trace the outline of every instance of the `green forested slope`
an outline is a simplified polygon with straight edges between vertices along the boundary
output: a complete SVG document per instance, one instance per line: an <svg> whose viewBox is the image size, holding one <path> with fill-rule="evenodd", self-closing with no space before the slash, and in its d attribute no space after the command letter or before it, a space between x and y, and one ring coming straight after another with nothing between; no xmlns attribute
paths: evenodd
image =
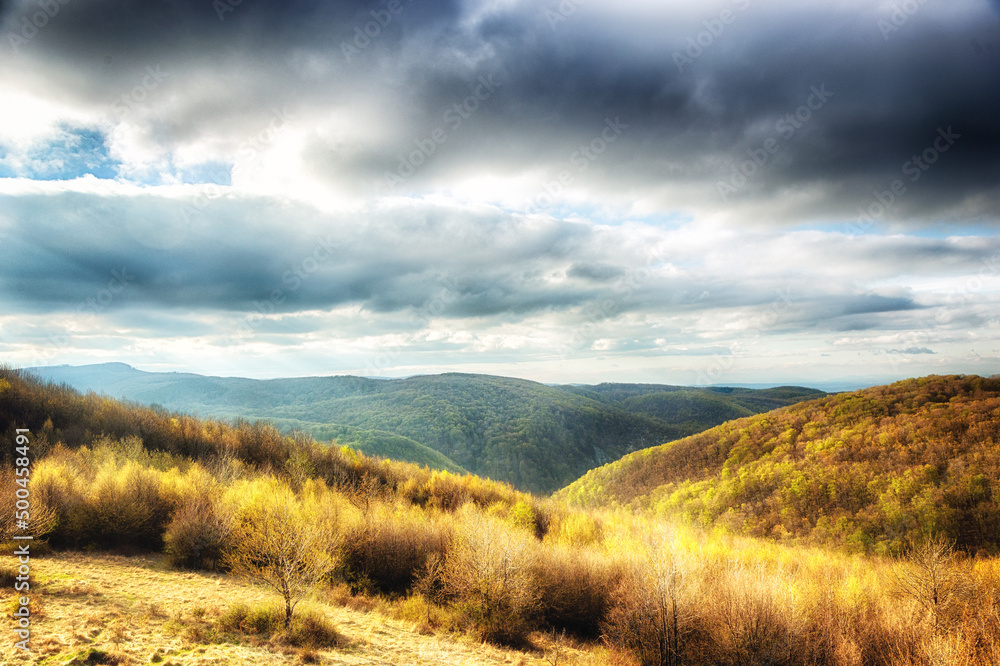
<svg viewBox="0 0 1000 666"><path fill-rule="evenodd" d="M260 380L200 376L191 374L141 372L121 363L92 366L39 368L32 370L42 377L76 387L206 417L229 419L267 419L284 429L296 428L319 440L355 446L370 454L402 459L442 469L465 469L480 475L509 482L522 489L545 493L560 488L594 467L616 459L629 452L695 433L730 419L823 394L809 389L689 389L664 385L604 384L593 386L551 386L525 380L483 375L449 374L389 380L342 376Z"/></svg>

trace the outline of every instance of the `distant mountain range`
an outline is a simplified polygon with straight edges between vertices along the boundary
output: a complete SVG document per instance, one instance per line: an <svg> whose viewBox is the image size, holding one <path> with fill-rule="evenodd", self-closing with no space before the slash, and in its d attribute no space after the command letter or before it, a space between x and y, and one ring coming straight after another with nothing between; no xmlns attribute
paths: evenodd
<svg viewBox="0 0 1000 666"><path fill-rule="evenodd" d="M459 472L466 470L534 492L547 493L563 487L591 469L634 451L700 432L715 425L825 395L819 390L797 387L762 389L713 387L699 388L642 384L615 384L551 386L525 380L485 375L449 374L392 379L339 376L263 380L203 376L198 374L144 372L119 362L94 365L36 367L29 370L46 380L170 410L223 419L267 419L283 430L300 430L323 442L332 440L368 453Z"/></svg>
<svg viewBox="0 0 1000 666"><path fill-rule="evenodd" d="M968 551L1000 552L1000 379L971 376L931 376L819 399L724 424L683 439L634 453L591 471L557 494L573 505L587 507L627 507L676 517L708 527L719 525L731 531L756 536L794 538L816 543L837 543L861 551L899 553L907 541L941 533Z"/></svg>

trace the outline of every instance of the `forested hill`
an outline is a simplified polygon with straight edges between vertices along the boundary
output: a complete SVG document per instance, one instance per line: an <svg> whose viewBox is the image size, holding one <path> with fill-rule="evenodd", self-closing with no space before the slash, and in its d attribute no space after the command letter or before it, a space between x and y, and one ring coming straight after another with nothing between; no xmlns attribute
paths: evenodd
<svg viewBox="0 0 1000 666"><path fill-rule="evenodd" d="M693 389L661 385L603 384L596 386L550 386L531 381L485 375L447 374L390 380L340 376L263 380L211 377L192 374L142 372L123 364L103 364L94 366L33 368L40 377L78 388L212 418L266 418L280 428L300 430L322 441L334 440L372 454L432 464L408 455L416 446L427 447L472 473L511 483L521 489L544 493L560 488L592 468L614 460L627 453L695 433L725 421L824 394L811 389Z"/></svg>
<svg viewBox="0 0 1000 666"><path fill-rule="evenodd" d="M558 494L573 504L583 506L629 505L659 513L676 515L705 526L722 525L737 532L761 536L795 537L879 552L897 552L909 537L943 533L971 552L981 548L995 552L1000 548L1000 379L971 376L932 376L814 400L764 414L734 421L687 438L639 452L590 472Z"/></svg>

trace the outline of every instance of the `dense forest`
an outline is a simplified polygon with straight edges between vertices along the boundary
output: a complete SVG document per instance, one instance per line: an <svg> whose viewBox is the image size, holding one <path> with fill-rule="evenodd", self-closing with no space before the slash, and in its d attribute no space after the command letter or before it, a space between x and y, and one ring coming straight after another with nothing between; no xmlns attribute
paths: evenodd
<svg viewBox="0 0 1000 666"><path fill-rule="evenodd" d="M701 526L719 525L742 534L844 544L854 549L882 553L901 552L908 540L938 534L953 538L963 550L996 552L1000 545L1000 379L971 376L932 376L814 400L725 424L693 436L636 453L592 471L559 494L576 506L626 505L686 519Z"/></svg>
<svg viewBox="0 0 1000 666"><path fill-rule="evenodd" d="M45 379L186 413L221 419L266 419L284 432L299 431L321 441L334 441L368 453L451 471L465 470L533 492L546 493L562 487L594 467L617 459L627 453L696 433L723 422L822 395L819 391L794 387L762 390L718 388L694 389L662 385L604 384L593 386L551 386L525 380L482 375L450 374L390 380L342 376L265 380L211 377L190 374L141 372L121 363L92 366L38 368L33 370Z"/></svg>

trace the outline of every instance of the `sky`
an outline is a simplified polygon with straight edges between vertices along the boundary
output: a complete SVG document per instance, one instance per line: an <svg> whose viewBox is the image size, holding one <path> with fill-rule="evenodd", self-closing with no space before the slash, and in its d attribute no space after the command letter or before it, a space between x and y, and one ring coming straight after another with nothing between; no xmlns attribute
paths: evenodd
<svg viewBox="0 0 1000 666"><path fill-rule="evenodd" d="M443 372L481 372L555 383L619 381L682 384L876 383L929 374L1000 372L1000 2L984 0L806 3L783 0L728 0L700 3L639 0L384 0L323 2L316 0L30 0L0 4L0 361L19 366L124 362L145 370L256 377L346 374L391 377Z"/></svg>

